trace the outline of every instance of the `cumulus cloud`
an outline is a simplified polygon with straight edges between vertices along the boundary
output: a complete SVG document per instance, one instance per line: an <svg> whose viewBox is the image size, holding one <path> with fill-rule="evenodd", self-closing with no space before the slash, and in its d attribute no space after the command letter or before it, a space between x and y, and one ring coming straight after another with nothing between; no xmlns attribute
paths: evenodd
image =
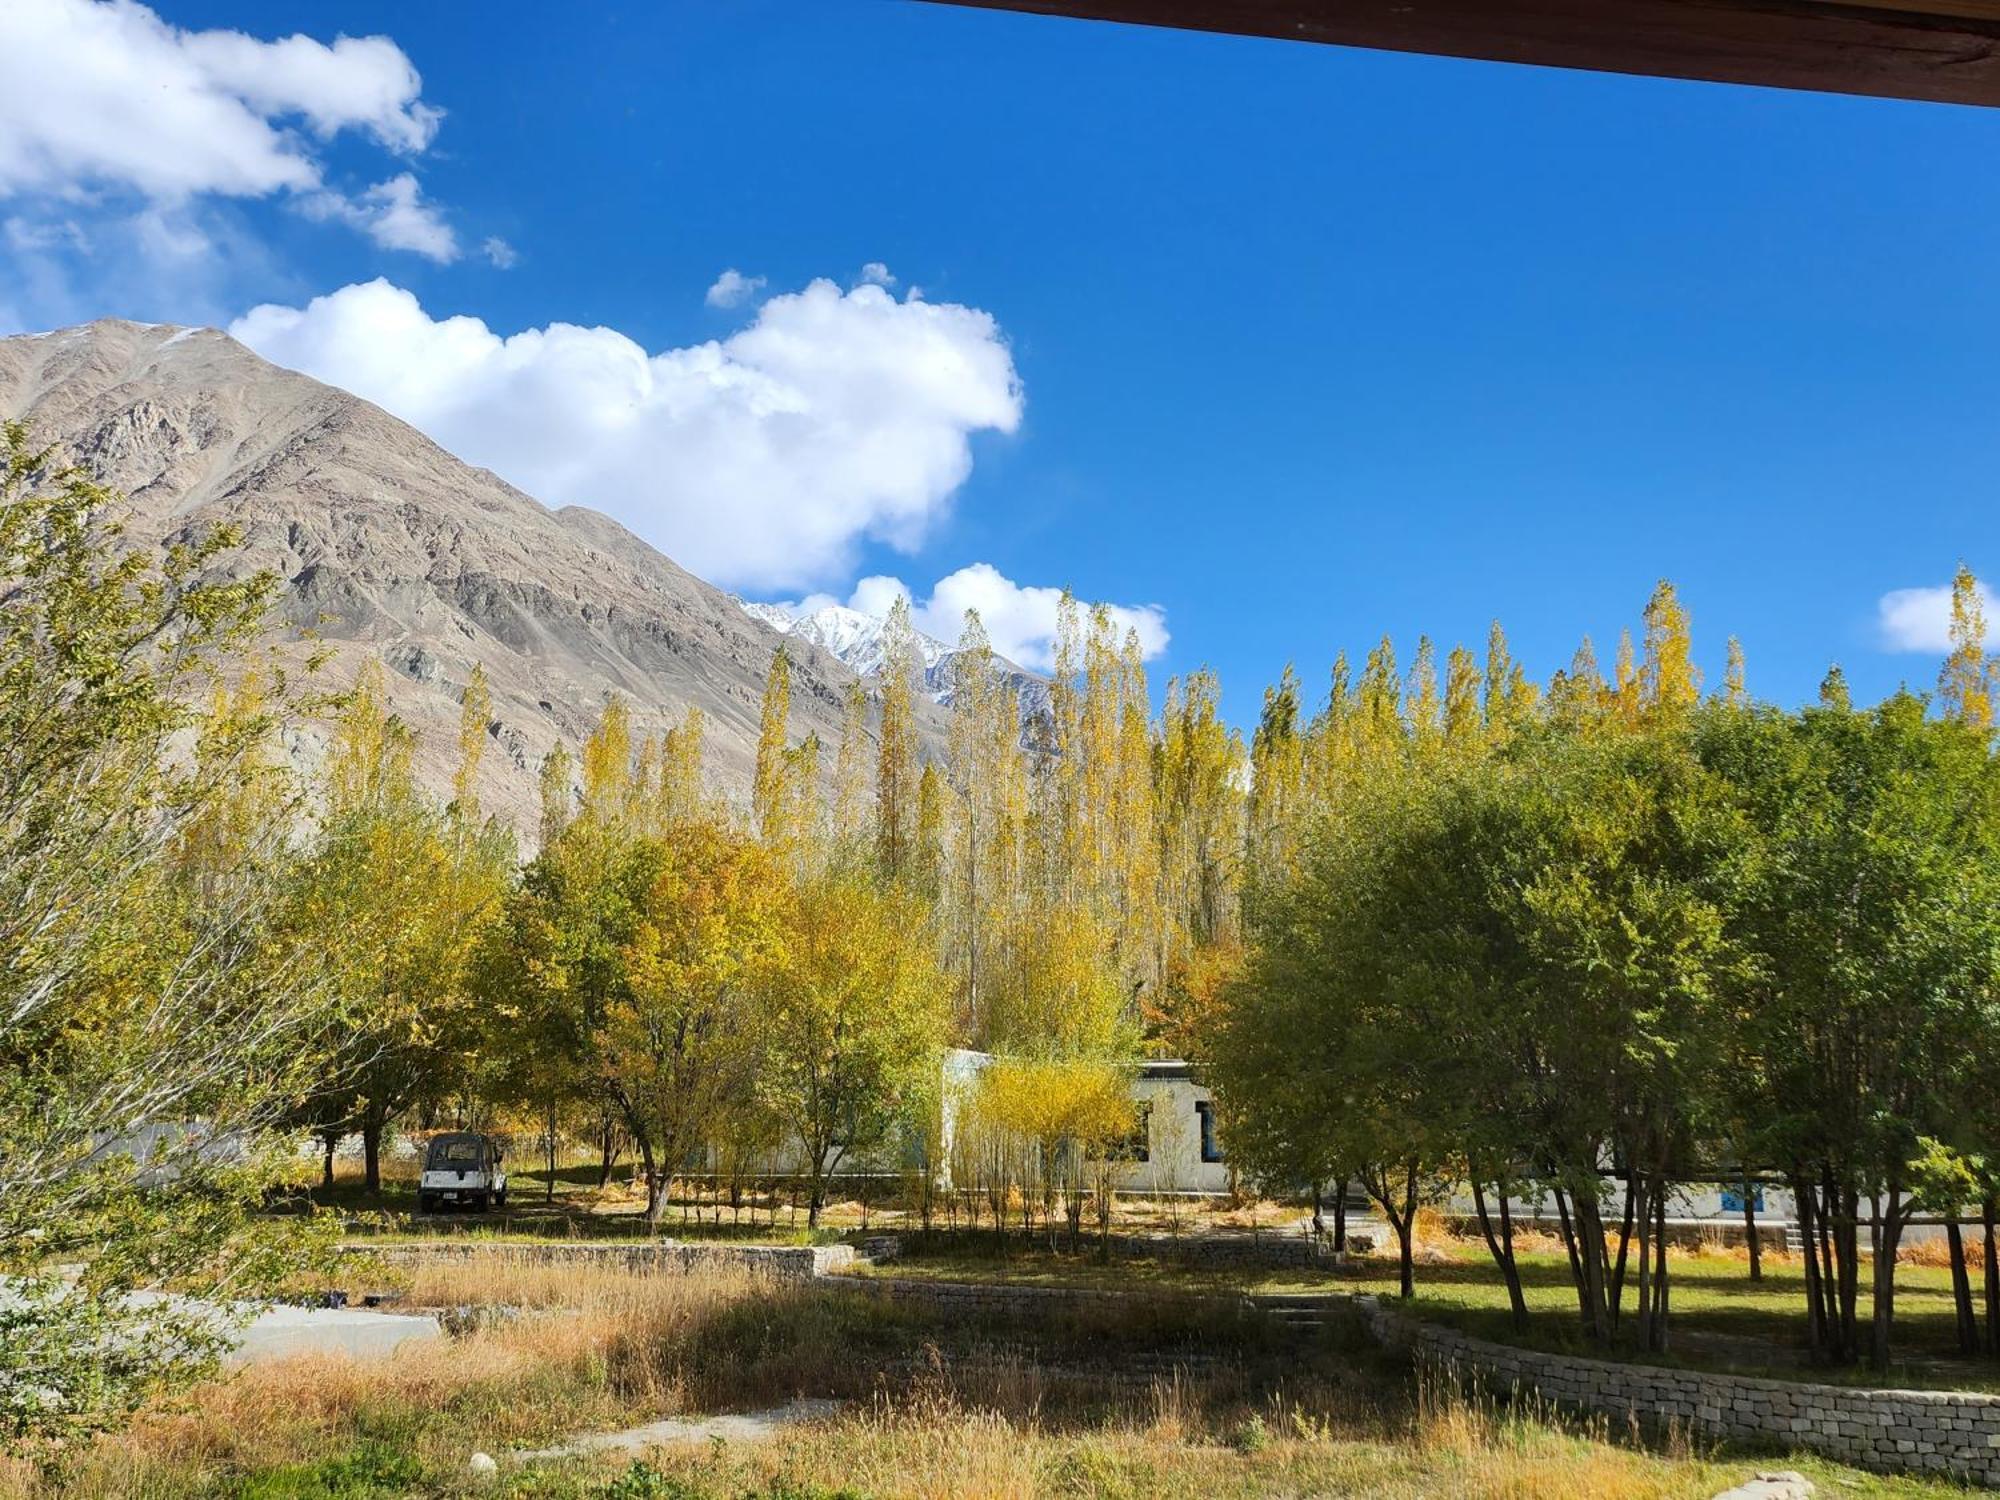
<svg viewBox="0 0 2000 1500"><path fill-rule="evenodd" d="M506 239L495 236L489 236L482 243L481 250L488 261L497 268L504 270L513 268L518 262L518 253Z"/></svg>
<svg viewBox="0 0 2000 1500"><path fill-rule="evenodd" d="M876 575L861 578L844 601L827 594L812 595L787 607L799 615L836 603L875 617L885 616L898 596L910 599L912 621L919 630L949 644L961 638L967 610L976 610L995 652L1032 670L1047 671L1052 665L1062 589L1018 584L984 562L965 566L938 580L926 598L917 598L907 584L894 576ZM1164 608L1156 604L1132 605L1105 604L1121 642L1128 630L1136 633L1143 658L1151 659L1163 653L1170 641ZM1079 604L1086 618L1094 606L1087 601Z"/></svg>
<svg viewBox="0 0 2000 1500"><path fill-rule="evenodd" d="M1877 610L1880 639L1886 650L1940 654L1950 650L1951 585L1944 586L1904 588L1885 593L1878 602ZM1989 622L1996 617L1996 596L1982 583L1978 585L1980 598Z"/></svg>
<svg viewBox="0 0 2000 1500"><path fill-rule="evenodd" d="M863 266L859 277L863 283L877 285L887 288L897 285L897 279L884 262L872 261Z"/></svg>
<svg viewBox="0 0 2000 1500"><path fill-rule="evenodd" d="M556 323L503 337L473 317L433 318L411 293L380 279L317 298L305 307L262 305L236 321L230 331L264 356L375 400L471 462L489 467L547 502L585 504L611 513L699 574L730 585L764 590L805 587L847 571L863 537L909 551L919 544L971 471L971 434L1017 430L1023 393L1001 330L989 313L962 305L901 300L871 284L844 291L825 279L763 302L750 324L727 339L651 353L617 330Z"/></svg>
<svg viewBox="0 0 2000 1500"><path fill-rule="evenodd" d="M734 308L753 297L767 285L767 279L761 276L749 277L734 268L725 269L707 290L704 301L708 307L722 309Z"/></svg>
<svg viewBox="0 0 2000 1500"><path fill-rule="evenodd" d="M409 251L446 264L458 258L459 250L455 234L431 203L424 202L420 185L412 174L406 172L369 188L352 198L330 191L319 191L300 200L301 211L313 218L338 220L362 232L384 248Z"/></svg>
<svg viewBox="0 0 2000 1500"><path fill-rule="evenodd" d="M181 31L135 0L8 0L0 6L0 196L81 202L112 196L177 210L197 196L252 198L295 193L308 212L355 225L383 245L447 259L456 246L433 206L422 203L414 177L402 173L350 199L327 185L319 145L342 132L357 132L399 156L424 150L435 136L442 112L420 100L421 79L406 55L388 37L339 37L329 44L301 35L266 42L233 30Z"/></svg>

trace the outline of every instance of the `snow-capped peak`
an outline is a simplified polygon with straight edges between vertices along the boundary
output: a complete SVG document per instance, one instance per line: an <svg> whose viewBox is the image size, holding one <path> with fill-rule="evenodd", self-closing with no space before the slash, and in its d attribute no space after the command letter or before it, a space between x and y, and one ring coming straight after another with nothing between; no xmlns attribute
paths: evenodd
<svg viewBox="0 0 2000 1500"><path fill-rule="evenodd" d="M744 610L777 631L818 646L862 676L877 676L886 664L886 618L833 603L799 615L783 604L756 603L738 600ZM935 638L918 631L911 632L922 668L927 672L953 654L953 649Z"/></svg>
<svg viewBox="0 0 2000 1500"><path fill-rule="evenodd" d="M820 647L862 677L878 677L886 663L886 617L831 603L801 614L782 604L736 600L748 614L779 632ZM926 692L933 701L948 706L952 696L952 661L958 649L921 631L912 631ZM1013 682L1020 693L1024 716L1047 705L1047 685L1042 679L997 655L994 659L996 674Z"/></svg>

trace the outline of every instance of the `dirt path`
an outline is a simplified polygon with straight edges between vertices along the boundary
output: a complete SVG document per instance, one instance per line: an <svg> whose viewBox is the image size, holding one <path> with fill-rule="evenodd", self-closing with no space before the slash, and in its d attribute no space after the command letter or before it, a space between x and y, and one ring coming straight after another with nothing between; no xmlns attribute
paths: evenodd
<svg viewBox="0 0 2000 1500"><path fill-rule="evenodd" d="M717 1438L734 1442L759 1442L772 1438L785 1428L828 1418L838 1411L841 1403L822 1399L797 1399L785 1405L754 1412L695 1418L672 1418L618 1431L580 1435L548 1449L514 1451L510 1458L517 1463L609 1453L640 1453L652 1448L706 1443Z"/></svg>

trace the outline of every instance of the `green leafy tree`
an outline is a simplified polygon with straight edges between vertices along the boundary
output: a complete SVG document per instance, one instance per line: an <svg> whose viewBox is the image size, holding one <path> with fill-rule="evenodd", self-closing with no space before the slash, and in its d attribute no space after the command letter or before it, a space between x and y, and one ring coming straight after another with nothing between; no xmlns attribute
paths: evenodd
<svg viewBox="0 0 2000 1500"><path fill-rule="evenodd" d="M0 1272L9 1289L0 1317L0 1441L16 1443L77 1434L115 1421L150 1392L210 1369L226 1332L202 1306L258 1293L301 1262L303 1221L263 1222L254 1213L289 1164L278 1124L303 1095L332 1020L320 965L281 919L295 859L288 838L296 793L274 755L275 718L298 700L296 685L252 653L273 580L228 576L233 534L219 530L153 553L122 538L118 497L32 445L20 423L0 424ZM195 1301L137 1301L129 1294L171 1282Z"/></svg>

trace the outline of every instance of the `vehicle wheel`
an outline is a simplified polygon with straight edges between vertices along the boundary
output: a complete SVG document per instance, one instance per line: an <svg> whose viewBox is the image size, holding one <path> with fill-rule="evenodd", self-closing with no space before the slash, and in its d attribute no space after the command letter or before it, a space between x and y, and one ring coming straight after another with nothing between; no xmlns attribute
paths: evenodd
<svg viewBox="0 0 2000 1500"><path fill-rule="evenodd" d="M495 1196L494 1201L495 1207L503 1210L506 1208L508 1195L507 1190L502 1189Z"/></svg>
<svg viewBox="0 0 2000 1500"><path fill-rule="evenodd" d="M429 1215L436 1212L436 1204L431 1195L420 1193L418 1197L418 1214Z"/></svg>
<svg viewBox="0 0 2000 1500"><path fill-rule="evenodd" d="M472 1208L474 1212L483 1214L488 1211L490 1204L489 1196L484 1193L473 1195Z"/></svg>

